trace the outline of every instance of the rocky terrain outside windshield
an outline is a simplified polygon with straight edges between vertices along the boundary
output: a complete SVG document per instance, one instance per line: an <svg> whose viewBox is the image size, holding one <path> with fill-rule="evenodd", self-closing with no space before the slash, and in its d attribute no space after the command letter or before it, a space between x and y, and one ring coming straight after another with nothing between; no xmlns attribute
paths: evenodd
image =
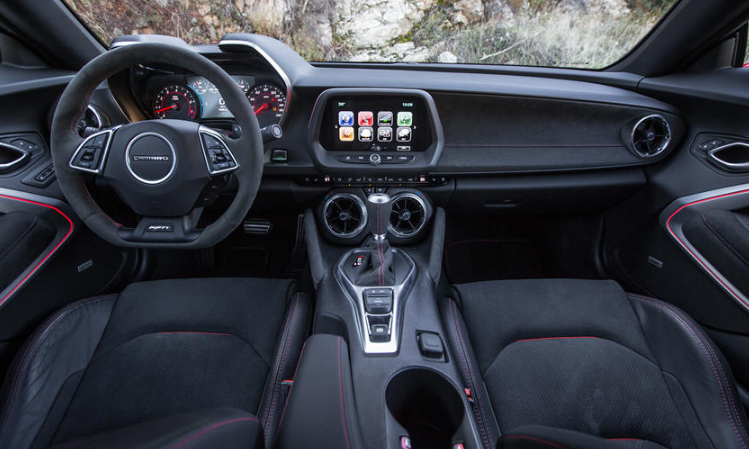
<svg viewBox="0 0 749 449"><path fill-rule="evenodd" d="M371 1L337 0L64 0L105 44L123 34L159 33L177 36L192 44L216 43L225 34L231 32L249 32L267 35L285 42L309 61L386 62L424 62L519 65L558 67L603 68L617 61L633 48L667 12L676 0L461 0L453 3L440 0L379 0Z"/></svg>

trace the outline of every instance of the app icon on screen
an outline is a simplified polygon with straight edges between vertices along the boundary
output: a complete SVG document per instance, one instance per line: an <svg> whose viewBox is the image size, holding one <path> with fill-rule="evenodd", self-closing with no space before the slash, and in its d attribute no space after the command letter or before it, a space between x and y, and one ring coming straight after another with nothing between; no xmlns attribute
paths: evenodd
<svg viewBox="0 0 749 449"><path fill-rule="evenodd" d="M344 142L349 142L354 140L354 128L352 127L341 127L339 130L339 139Z"/></svg>
<svg viewBox="0 0 749 449"><path fill-rule="evenodd" d="M393 129L390 127L381 127L379 128L378 129L378 140L381 142L388 142L392 141L393 137Z"/></svg>
<svg viewBox="0 0 749 449"><path fill-rule="evenodd" d="M359 126L373 126L373 112L369 111L362 111L358 113L358 122Z"/></svg>
<svg viewBox="0 0 749 449"><path fill-rule="evenodd" d="M398 112L397 118L398 126L403 127L412 126L412 112Z"/></svg>
<svg viewBox="0 0 749 449"><path fill-rule="evenodd" d="M393 122L393 113L388 111L382 111L378 112L378 125L381 126L385 126L387 127L392 126Z"/></svg>
<svg viewBox="0 0 749 449"><path fill-rule="evenodd" d="M374 138L374 132L372 127L360 127L358 133L359 137L359 141L364 142L372 142Z"/></svg>
<svg viewBox="0 0 749 449"><path fill-rule="evenodd" d="M411 128L409 127L399 127L397 130L397 136L396 138L398 142L410 142L411 140L412 135Z"/></svg>
<svg viewBox="0 0 749 449"><path fill-rule="evenodd" d="M353 111L340 111L338 117L340 126L353 126L354 124L354 115Z"/></svg>

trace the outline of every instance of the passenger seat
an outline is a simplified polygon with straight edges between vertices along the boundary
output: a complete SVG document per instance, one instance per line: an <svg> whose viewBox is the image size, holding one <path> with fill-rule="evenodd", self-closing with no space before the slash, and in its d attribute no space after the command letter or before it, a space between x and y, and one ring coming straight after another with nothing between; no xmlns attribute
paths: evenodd
<svg viewBox="0 0 749 449"><path fill-rule="evenodd" d="M473 409L485 448L570 448L630 447L682 449L703 448L748 448L749 428L728 364L704 331L680 309L656 299L626 293L613 281L560 280L519 280L483 282L458 285L443 305L443 315L454 357L474 398Z"/></svg>

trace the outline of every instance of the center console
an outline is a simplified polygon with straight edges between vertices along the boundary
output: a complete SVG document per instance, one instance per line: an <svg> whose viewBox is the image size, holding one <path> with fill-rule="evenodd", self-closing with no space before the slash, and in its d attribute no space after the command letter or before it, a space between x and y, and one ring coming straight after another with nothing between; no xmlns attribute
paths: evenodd
<svg viewBox="0 0 749 449"><path fill-rule="evenodd" d="M447 340L454 341L453 325L443 320L440 304L445 302L445 292L440 289L445 226L445 211L433 207L428 194L440 194L446 181L428 175L439 159L444 139L433 100L425 91L404 89L329 89L319 96L309 123L309 145L321 179L304 180L305 184L329 187L316 209L304 212L304 232L313 283L317 291L313 335L309 337L291 388L276 446L280 449L299 447L333 447L401 449L485 449L475 417L472 382L466 381L458 354L452 353Z"/></svg>

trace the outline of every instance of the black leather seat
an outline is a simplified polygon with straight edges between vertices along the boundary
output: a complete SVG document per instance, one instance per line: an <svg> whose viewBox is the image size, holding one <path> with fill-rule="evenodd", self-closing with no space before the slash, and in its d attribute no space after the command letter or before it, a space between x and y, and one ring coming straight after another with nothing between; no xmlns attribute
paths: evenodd
<svg viewBox="0 0 749 449"><path fill-rule="evenodd" d="M292 377L308 329L311 304L309 296L295 291L292 281L257 279L189 279L136 283L127 287L122 293L83 300L62 309L41 326L21 350L9 372L2 393L3 414L0 423L0 447L19 449L54 446L71 447L113 447L115 440L123 447L236 447L245 447L275 434L284 399L282 381Z"/></svg>
<svg viewBox="0 0 749 449"><path fill-rule="evenodd" d="M443 315L456 361L461 367L466 385L475 397L473 406L485 448L583 448L628 447L681 449L700 448L746 448L749 444L749 427L728 365L705 332L680 309L659 300L625 293L616 283L610 281L529 280L487 282L459 285L444 304Z"/></svg>

